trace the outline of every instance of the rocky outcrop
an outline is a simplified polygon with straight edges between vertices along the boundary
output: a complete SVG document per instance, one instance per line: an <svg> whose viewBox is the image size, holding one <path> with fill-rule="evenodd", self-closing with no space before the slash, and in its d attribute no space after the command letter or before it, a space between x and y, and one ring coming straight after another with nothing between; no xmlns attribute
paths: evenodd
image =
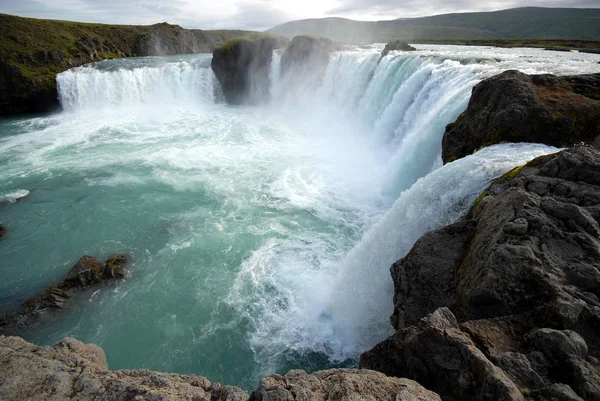
<svg viewBox="0 0 600 401"><path fill-rule="evenodd" d="M229 39L249 34L245 31L217 31L187 30L175 25L163 23L150 26L136 26L93 24L25 18L0 14L0 115L51 111L59 107L56 83L56 74L71 68L92 62L110 58L208 52Z"/></svg>
<svg viewBox="0 0 600 401"><path fill-rule="evenodd" d="M72 338L65 338L52 347L38 347L18 337L8 337L0 336L0 399L5 401L46 400L89 400L102 401L135 400L143 401L166 400L213 401L245 401L248 397L246 392L238 388L212 383L203 377L188 375L169 374L144 370L129 370L109 371L104 353L101 348L93 344L84 344Z"/></svg>
<svg viewBox="0 0 600 401"><path fill-rule="evenodd" d="M262 379L258 388L251 394L250 401L276 401L299 400L324 401L329 400L392 400L441 401L438 395L424 388L412 380L388 377L382 373L369 370L343 369L332 369L308 374L302 370L293 370L284 375L271 375Z"/></svg>
<svg viewBox="0 0 600 401"><path fill-rule="evenodd" d="M0 337L0 398L4 401L50 400L97 401L123 401L127 400L146 401L164 400L199 401L238 401L337 400L381 400L440 401L439 396L411 380L388 377L381 373L367 370L337 369L322 371L309 374L300 370L293 370L283 376L271 375L262 379L259 386L249 399L247 392L235 387L212 383L201 376L162 373L146 370L125 370L109 371L103 350L94 344L84 344L72 338L65 338L52 347L38 347L18 337Z"/></svg>
<svg viewBox="0 0 600 401"><path fill-rule="evenodd" d="M531 399L584 400L600 400L600 212L600 151L588 146L581 146L536 159L507 173L494 182L475 204L465 220L424 235L404 258L394 264L391 269L395 290L392 324L398 331L391 337L361 356L361 367L378 370L390 375L414 379L448 400L520 399L511 382ZM499 388L506 392L502 397L494 398Z"/></svg>
<svg viewBox="0 0 600 401"><path fill-rule="evenodd" d="M293 37L281 57L281 73L282 79L292 80L297 77L304 80L308 75L315 80L320 80L329 62L329 54L337 48L332 41L326 38L303 35Z"/></svg>
<svg viewBox="0 0 600 401"><path fill-rule="evenodd" d="M408 44L408 43L398 40L394 41L393 41L386 44L381 54L382 58L389 54L390 51L415 51L416 49Z"/></svg>
<svg viewBox="0 0 600 401"><path fill-rule="evenodd" d="M470 154L482 147L503 142L521 142L544 143L552 146L563 147L584 143L600 145L600 74L557 77L553 75L527 75L517 71L507 71L478 83L473 89L467 110L453 123L447 126L443 137L442 156L444 164Z"/></svg>
<svg viewBox="0 0 600 401"><path fill-rule="evenodd" d="M2 225L0 225L0 238L4 237L4 236L6 232L6 228Z"/></svg>
<svg viewBox="0 0 600 401"><path fill-rule="evenodd" d="M469 335L461 330L455 317L447 308L441 308L424 318L416 325L398 331L392 336L361 355L360 366L375 370L398 377L410 377L426 387L435 391L445 400L486 400L525 401L523 396L516 385L476 347Z"/></svg>
<svg viewBox="0 0 600 401"><path fill-rule="evenodd" d="M118 255L110 258L103 264L93 257L85 255L71 269L62 283L48 288L43 292L28 300L23 304L18 312L10 316L6 315L0 319L0 333L13 334L24 327L35 322L46 309L64 308L69 299L79 290L95 285L124 277L127 260L127 255Z"/></svg>
<svg viewBox="0 0 600 401"><path fill-rule="evenodd" d="M220 84L226 101L231 104L258 103L265 101L268 95L269 81L269 74L273 51L285 45L286 39L269 35L257 35L249 37L243 37L230 40L214 50L211 66Z"/></svg>

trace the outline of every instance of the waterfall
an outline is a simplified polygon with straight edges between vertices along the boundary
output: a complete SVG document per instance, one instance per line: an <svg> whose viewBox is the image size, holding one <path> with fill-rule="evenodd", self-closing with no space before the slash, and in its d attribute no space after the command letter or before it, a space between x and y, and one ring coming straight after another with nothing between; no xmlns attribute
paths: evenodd
<svg viewBox="0 0 600 401"><path fill-rule="evenodd" d="M48 222L45 214L26 214L35 220L28 228L46 227L47 238L64 226L63 236L79 233L88 218L90 234L73 236L61 246L95 250L95 237L111 239L105 247L112 252L113 241L133 250L136 261L132 281L122 285L119 296L103 291L80 318L53 330L87 333L87 340L119 348L124 340L135 352L134 359L155 369L197 371L218 377L224 360L233 383L253 383L262 374L296 369L354 365L360 353L389 335L393 290L388 267L403 256L423 233L458 220L495 177L537 156L557 151L544 145L508 144L493 146L442 167L441 140L445 129L466 107L474 84L505 69L515 67L527 72L588 72L597 65L574 53L558 65L552 51L512 49L498 62L498 50L434 46L410 53L392 52L382 59L376 48L333 52L318 81L307 67L290 74L281 75L281 52L273 53L269 76L269 101L258 105L230 106L221 103L219 85L210 68L210 55L144 58L105 61L63 72L57 78L60 100L66 112L33 122L45 135L23 135L0 142L0 153L13 156L7 164L7 191L0 199L11 202L22 195L17 189L32 189L26 200L46 195L19 176L18 170L35 172L37 181L54 180L48 199L63 194ZM125 304L143 319L145 326L107 312ZM116 351L112 364L127 369L131 358ZM136 331L149 337L141 344L135 336L121 337L115 334ZM31 263L13 263L45 267L48 250ZM219 361L209 361L204 353L214 351ZM60 220L78 210L81 217ZM50 266L62 266L58 255ZM87 322L100 320L101 330ZM28 124L17 126L28 132Z"/></svg>
<svg viewBox="0 0 600 401"><path fill-rule="evenodd" d="M200 104L214 103L218 94L216 78L205 59L195 62L187 60L172 60L168 60L157 65L141 62L130 65L123 60L110 60L68 70L57 75L57 85L61 104L66 111L73 111L121 108L125 107L162 106Z"/></svg>

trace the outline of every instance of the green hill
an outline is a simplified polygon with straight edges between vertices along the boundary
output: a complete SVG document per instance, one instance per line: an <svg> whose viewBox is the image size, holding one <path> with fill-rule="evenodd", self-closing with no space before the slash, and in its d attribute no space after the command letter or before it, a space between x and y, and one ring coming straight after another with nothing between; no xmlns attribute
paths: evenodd
<svg viewBox="0 0 600 401"><path fill-rule="evenodd" d="M561 39L600 40L600 8L590 9L524 7L492 12L461 13L447 14L428 17L367 22L338 18L311 19L288 22L268 30L268 32L289 37L302 34L310 34L324 36L336 41L365 43L375 41L384 42L395 39L410 41L445 40L502 39Z"/></svg>
<svg viewBox="0 0 600 401"><path fill-rule="evenodd" d="M96 24L27 18L0 14L0 115L24 112L44 111L57 106L57 97L55 77L57 73L76 66L103 59L121 57L178 54L210 52L224 42L235 37L244 36L252 32L239 30L223 31L188 30L176 25L164 23L146 26Z"/></svg>

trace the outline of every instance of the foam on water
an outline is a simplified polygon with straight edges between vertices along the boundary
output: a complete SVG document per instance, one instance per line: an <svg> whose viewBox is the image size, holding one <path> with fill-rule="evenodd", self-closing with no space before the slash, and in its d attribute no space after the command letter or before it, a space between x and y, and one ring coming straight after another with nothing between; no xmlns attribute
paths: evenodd
<svg viewBox="0 0 600 401"><path fill-rule="evenodd" d="M534 157L556 150L535 144L498 145L442 167L440 159L442 131L465 109L472 86L482 79L511 67L530 72L579 73L596 71L600 55L560 54L528 49L509 50L422 45L416 53L392 52L380 61L381 46L332 53L321 84L310 87L302 75L280 81L280 54L273 55L269 105L233 107L220 103L220 90L209 67L210 55L112 60L67 71L57 76L64 113L36 118L19 118L0 122L0 207L11 236L0 242L1 307L14 307L50 283L59 282L79 257L88 253L103 258L122 251L132 254L131 274L123 281L72 299L70 308L53 319L23 333L27 339L48 345L67 335L104 346L111 368L146 368L196 374L251 388L260 374L300 367L310 369L354 365L359 353L390 334L388 319L393 304L389 265L406 253L420 234L460 218L492 178ZM27 194L21 202L5 203Z"/></svg>

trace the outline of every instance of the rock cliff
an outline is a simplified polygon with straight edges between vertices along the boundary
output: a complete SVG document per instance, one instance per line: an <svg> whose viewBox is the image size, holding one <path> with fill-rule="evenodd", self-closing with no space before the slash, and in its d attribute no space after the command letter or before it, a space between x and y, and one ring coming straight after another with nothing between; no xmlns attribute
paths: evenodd
<svg viewBox="0 0 600 401"><path fill-rule="evenodd" d="M526 396L541 400L549 399L564 400L571 399L600 400L600 191L600 152L592 147L581 146L536 159L507 173L494 182L475 204L467 219L424 235L407 255L391 267L395 290L392 324L398 330L395 334L361 356L361 367L377 370L389 375L414 379L439 394L445 400L522 400Z"/></svg>
<svg viewBox="0 0 600 401"><path fill-rule="evenodd" d="M440 397L411 380L388 377L381 373L367 370L337 369L322 371L310 374L300 370L293 370L284 376L272 375L262 379L259 386L249 399L248 393L238 388L211 382L201 376L162 373L145 370L109 370L104 353L101 348L93 344L84 344L72 338L65 338L52 347L38 347L18 337L0 337L0 398L4 401L57 401L61 400L80 401L156 401L160 400L185 401L275 401L302 400L318 401L333 400L382 400L440 401Z"/></svg>
<svg viewBox="0 0 600 401"><path fill-rule="evenodd" d="M213 51L213 56L211 67L221 86L226 101L230 104L239 104L246 103L253 104L263 102L268 99L269 83L269 74L273 51L286 45L287 39L270 35L252 35L250 36L231 39Z"/></svg>
<svg viewBox="0 0 600 401"><path fill-rule="evenodd" d="M207 52L229 39L251 33L244 31L215 31L187 30L175 25L163 23L150 26L135 26L94 24L26 18L0 14L0 115L50 111L59 107L55 77L58 73L77 66L100 60L121 57L161 55Z"/></svg>
<svg viewBox="0 0 600 401"><path fill-rule="evenodd" d="M600 132L600 74L556 77L552 75L527 75L517 71L507 71L478 83L473 89L467 110L453 123L448 125L443 137L442 156L444 164L470 154L482 147L503 142L526 142L543 143L553 146L564 147L582 143L598 144Z"/></svg>

